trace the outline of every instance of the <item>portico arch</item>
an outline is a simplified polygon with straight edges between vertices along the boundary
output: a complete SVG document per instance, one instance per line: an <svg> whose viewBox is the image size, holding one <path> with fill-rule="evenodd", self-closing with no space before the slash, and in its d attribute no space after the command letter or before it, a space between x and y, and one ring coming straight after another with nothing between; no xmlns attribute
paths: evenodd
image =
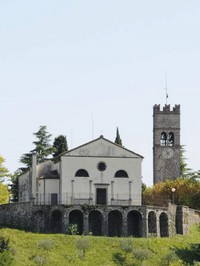
<svg viewBox="0 0 200 266"><path fill-rule="evenodd" d="M51 214L51 224L50 228L51 226L51 231L55 233L61 233L62 231L62 213L58 210L54 210Z"/></svg>
<svg viewBox="0 0 200 266"><path fill-rule="evenodd" d="M142 237L142 216L140 212L135 210L134 210L129 212L127 217L128 227L128 234L129 236Z"/></svg>
<svg viewBox="0 0 200 266"><path fill-rule="evenodd" d="M116 236L120 237L122 233L122 216L121 212L117 210L112 210L114 211L110 211L108 215L108 235L111 236Z"/></svg>
<svg viewBox="0 0 200 266"><path fill-rule="evenodd" d="M160 215L159 219L160 225L160 236L163 237L167 237L169 236L168 221L168 217L166 213L164 212L163 211Z"/></svg>
<svg viewBox="0 0 200 266"><path fill-rule="evenodd" d="M150 211L148 215L148 233L151 234L157 235L157 228L156 217L156 213L154 211Z"/></svg>
<svg viewBox="0 0 200 266"><path fill-rule="evenodd" d="M83 235L83 213L79 210L72 210L69 214L69 225L72 224L76 224L77 226L78 233L81 235L82 233Z"/></svg>
<svg viewBox="0 0 200 266"><path fill-rule="evenodd" d="M97 236L101 236L102 234L103 215L102 215L100 211L96 210L94 210L89 213L89 232L93 233L92 234L92 235Z"/></svg>

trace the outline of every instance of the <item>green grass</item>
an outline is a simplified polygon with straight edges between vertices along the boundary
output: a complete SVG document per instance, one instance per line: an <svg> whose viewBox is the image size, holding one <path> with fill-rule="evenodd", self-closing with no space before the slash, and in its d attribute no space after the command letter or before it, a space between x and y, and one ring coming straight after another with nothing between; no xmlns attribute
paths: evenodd
<svg viewBox="0 0 200 266"><path fill-rule="evenodd" d="M192 229L190 234L186 236L182 236L178 235L170 238L151 238L147 239L135 238L117 238L85 236L81 236L58 234L43 234L31 233L13 229L4 228L0 229L0 235L10 240L9 245L13 254L14 259L11 265L18 266L46 265L51 266L71 265L76 266L82 265L87 266L112 266L116 265L135 266L144 265L151 266L162 266L169 265L174 266L187 265L200 265L195 261L200 261L200 229L196 227ZM81 256L81 248L86 248L83 256ZM84 241L78 241L81 237Z"/></svg>

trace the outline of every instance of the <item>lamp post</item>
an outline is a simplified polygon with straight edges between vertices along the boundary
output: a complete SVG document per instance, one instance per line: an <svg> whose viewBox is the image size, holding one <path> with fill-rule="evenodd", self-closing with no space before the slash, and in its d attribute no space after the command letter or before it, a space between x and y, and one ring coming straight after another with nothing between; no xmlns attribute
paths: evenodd
<svg viewBox="0 0 200 266"><path fill-rule="evenodd" d="M174 188L171 189L172 193L172 204L174 204L174 196L176 189Z"/></svg>

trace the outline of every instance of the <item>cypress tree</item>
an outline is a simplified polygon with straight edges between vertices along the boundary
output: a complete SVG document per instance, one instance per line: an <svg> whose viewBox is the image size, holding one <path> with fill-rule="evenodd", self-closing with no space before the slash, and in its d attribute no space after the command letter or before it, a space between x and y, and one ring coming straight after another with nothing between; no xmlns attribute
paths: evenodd
<svg viewBox="0 0 200 266"><path fill-rule="evenodd" d="M118 127L117 126L116 134L115 143L121 146L122 146L122 140L121 140Z"/></svg>
<svg viewBox="0 0 200 266"><path fill-rule="evenodd" d="M60 135L54 139L53 147L54 149L53 157L55 157L62 153L66 151L68 151L68 146L66 136L62 135Z"/></svg>

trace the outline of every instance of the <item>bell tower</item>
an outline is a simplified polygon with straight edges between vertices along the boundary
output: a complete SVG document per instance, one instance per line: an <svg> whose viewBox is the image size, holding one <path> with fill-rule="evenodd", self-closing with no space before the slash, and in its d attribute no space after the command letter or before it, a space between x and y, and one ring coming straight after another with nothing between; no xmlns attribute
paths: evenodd
<svg viewBox="0 0 200 266"><path fill-rule="evenodd" d="M160 105L154 105L153 110L153 178L154 184L165 181L165 180L169 179L173 180L180 177L180 153L181 149L180 140L180 105L175 105L171 111L170 106L166 104L161 111Z"/></svg>

